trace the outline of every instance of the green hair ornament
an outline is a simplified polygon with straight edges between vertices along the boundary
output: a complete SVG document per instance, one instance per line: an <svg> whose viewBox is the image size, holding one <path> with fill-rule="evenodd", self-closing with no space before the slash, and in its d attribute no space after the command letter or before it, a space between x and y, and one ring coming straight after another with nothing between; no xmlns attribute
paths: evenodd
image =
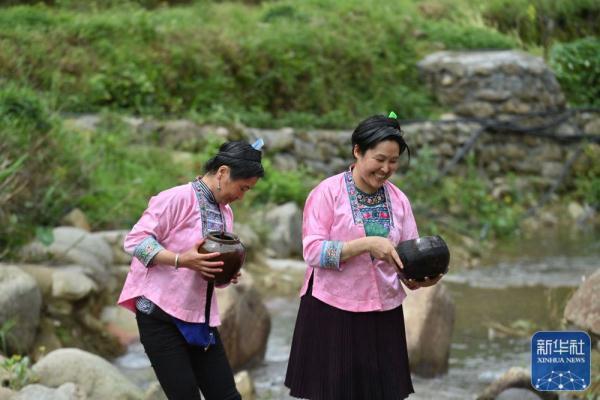
<svg viewBox="0 0 600 400"><path fill-rule="evenodd" d="M391 111L388 116L388 118L398 119L397 118L397 116L395 112L393 111Z"/></svg>

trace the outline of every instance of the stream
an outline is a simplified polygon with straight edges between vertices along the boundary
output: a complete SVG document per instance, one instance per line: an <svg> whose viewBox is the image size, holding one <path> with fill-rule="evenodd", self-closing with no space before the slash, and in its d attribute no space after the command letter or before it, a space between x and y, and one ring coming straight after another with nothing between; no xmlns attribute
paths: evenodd
<svg viewBox="0 0 600 400"><path fill-rule="evenodd" d="M455 323L451 347L448 373L430 380L412 375L415 392L408 399L473 399L490 383L499 377L511 367L518 366L529 369L529 349L531 335L539 330L563 330L562 320L564 307L568 299L585 277L600 269L600 242L588 234L587 238L553 236L543 239L519 239L505 244L479 268L471 270L451 271L444 279L456 306ZM254 380L258 400L292 400L283 384L299 299L295 296L266 298L265 303L272 316L272 328L264 361L249 371ZM130 346L129 353L113 361L124 373L141 386L146 386L154 377L140 343Z"/></svg>

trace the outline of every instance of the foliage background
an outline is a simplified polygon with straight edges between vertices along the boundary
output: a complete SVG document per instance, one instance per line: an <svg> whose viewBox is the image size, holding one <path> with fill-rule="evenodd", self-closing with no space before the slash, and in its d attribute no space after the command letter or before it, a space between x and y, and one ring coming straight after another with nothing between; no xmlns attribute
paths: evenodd
<svg viewBox="0 0 600 400"><path fill-rule="evenodd" d="M0 256L9 254L42 227L55 225L74 206L84 209L95 229L126 227L136 220L152 193L192 178L217 144L204 146L189 166L165 158L164 151L150 143L143 144L119 120L120 115L150 116L160 119L186 117L199 123L238 124L261 127L351 128L365 115L399 109L402 118L435 118L443 111L421 84L415 63L431 52L446 49L519 49L548 58L572 106L599 105L600 43L598 39L600 2L589 0L492 0L484 2L439 0L327 0L219 1L197 0L163 1L69 0L29 1L5 0L0 3ZM423 208L467 222L465 230L489 226L493 235L511 235L530 199L515 193L502 205L489 200L490 185L474 172L465 177L450 177L434 192L421 177L431 173L433 162L425 157L403 179L409 193ZM316 178L307 171L279 172L267 164L267 176L244 207L256 207L269 202L302 201ZM597 206L600 181L597 163L592 162L598 150L591 146L585 154L592 167L578 169L571 198ZM104 119L99 131L89 136L64 125L63 116L100 112Z"/></svg>

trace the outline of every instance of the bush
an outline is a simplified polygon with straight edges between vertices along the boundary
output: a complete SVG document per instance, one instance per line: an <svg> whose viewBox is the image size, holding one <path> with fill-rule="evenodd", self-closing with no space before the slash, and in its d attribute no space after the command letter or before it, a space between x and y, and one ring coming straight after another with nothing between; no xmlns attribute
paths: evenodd
<svg viewBox="0 0 600 400"><path fill-rule="evenodd" d="M597 21L600 19L600 3L595 0L572 0L568 1L546 0L490 0L484 7L483 15L486 21L497 28L502 32L516 32L524 43L546 46L551 40L567 41L590 35L596 35L600 33L600 27Z"/></svg>
<svg viewBox="0 0 600 400"><path fill-rule="evenodd" d="M600 105L600 39L591 37L578 40L570 43L560 44L553 46L550 59L550 65L554 71L560 83L562 88L566 93L571 103L575 105Z"/></svg>
<svg viewBox="0 0 600 400"><path fill-rule="evenodd" d="M66 210L71 199L76 196L79 185L83 183L79 172L79 161L75 156L78 150L69 136L51 115L45 101L29 89L9 84L0 89L0 152L3 156L0 162L0 248L6 253L33 235L36 225L53 225Z"/></svg>

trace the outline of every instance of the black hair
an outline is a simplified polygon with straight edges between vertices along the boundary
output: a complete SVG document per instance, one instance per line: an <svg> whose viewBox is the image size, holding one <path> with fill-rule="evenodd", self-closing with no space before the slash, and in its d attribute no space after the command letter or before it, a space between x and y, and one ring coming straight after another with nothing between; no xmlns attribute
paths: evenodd
<svg viewBox="0 0 600 400"><path fill-rule="evenodd" d="M401 127L397 119L384 116L385 115L374 115L360 122L352 134L352 149L356 144L361 154L365 154L366 151L376 146L381 142L385 140L392 140L398 143L400 150L399 155L403 154L406 149L410 161L410 150L403 137Z"/></svg>
<svg viewBox="0 0 600 400"><path fill-rule="evenodd" d="M261 178L264 176L264 170L261 163L261 159L262 153L254 148L245 141L231 141L225 143L220 146L219 151L215 156L207 161L205 165L205 172L209 174L213 174L217 172L218 168L224 165L230 167L230 176L232 180L245 179L256 177Z"/></svg>

